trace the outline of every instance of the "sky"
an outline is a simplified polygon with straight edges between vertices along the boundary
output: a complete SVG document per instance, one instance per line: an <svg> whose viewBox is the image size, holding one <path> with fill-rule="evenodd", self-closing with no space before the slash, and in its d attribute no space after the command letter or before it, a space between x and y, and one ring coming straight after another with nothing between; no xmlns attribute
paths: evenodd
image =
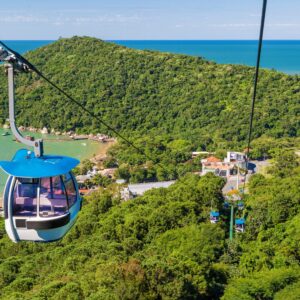
<svg viewBox="0 0 300 300"><path fill-rule="evenodd" d="M262 0L128 0L13 0L3 0L0 6L0 40L52 40L62 37L70 37L76 35L84 35L96 37L106 40L200 40L231 39L238 40L257 39L259 28ZM268 0L265 33L265 39L300 39L300 0Z"/></svg>

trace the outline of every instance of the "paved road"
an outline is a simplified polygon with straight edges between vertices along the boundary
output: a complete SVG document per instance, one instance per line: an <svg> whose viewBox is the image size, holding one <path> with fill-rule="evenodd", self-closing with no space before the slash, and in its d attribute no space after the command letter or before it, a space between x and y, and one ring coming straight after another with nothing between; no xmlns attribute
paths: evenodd
<svg viewBox="0 0 300 300"><path fill-rule="evenodd" d="M253 165L255 166L254 168L254 172L257 173L264 173L265 168L271 166L271 164L270 160L257 161L256 159L256 161L252 161Z"/></svg>
<svg viewBox="0 0 300 300"><path fill-rule="evenodd" d="M262 161L251 161L249 164L249 172L246 178L247 183L250 178L252 174L259 173L264 173L266 167L268 167L271 165L270 160L266 160ZM235 189L237 189L237 176L233 176L229 177L224 187L223 188L223 194L227 194L230 190ZM245 177L240 175L239 178L239 185L238 183L239 188L242 188L244 184Z"/></svg>
<svg viewBox="0 0 300 300"><path fill-rule="evenodd" d="M227 194L230 190L235 189L236 191L237 187L237 176L232 176L230 177L229 177L224 187L223 188L223 194ZM239 176L239 182L238 184L240 188L243 187L244 181L244 176ZM249 177L250 176L247 176L247 181Z"/></svg>

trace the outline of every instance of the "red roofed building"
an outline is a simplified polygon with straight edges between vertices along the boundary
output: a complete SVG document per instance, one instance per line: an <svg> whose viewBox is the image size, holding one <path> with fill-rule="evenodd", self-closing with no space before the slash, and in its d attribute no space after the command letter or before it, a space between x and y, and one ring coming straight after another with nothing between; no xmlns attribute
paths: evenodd
<svg viewBox="0 0 300 300"><path fill-rule="evenodd" d="M214 163L221 162L221 159L218 158L214 156L211 156L205 159L206 161L206 162L210 163Z"/></svg>
<svg viewBox="0 0 300 300"><path fill-rule="evenodd" d="M218 176L224 177L228 177L232 175L236 175L237 173L238 168L240 168L244 167L245 161L245 157L241 153L235 152L228 152L226 158L222 161L216 157L212 156L209 157L201 160L202 166L202 173L200 174L204 175L210 172L211 172Z"/></svg>

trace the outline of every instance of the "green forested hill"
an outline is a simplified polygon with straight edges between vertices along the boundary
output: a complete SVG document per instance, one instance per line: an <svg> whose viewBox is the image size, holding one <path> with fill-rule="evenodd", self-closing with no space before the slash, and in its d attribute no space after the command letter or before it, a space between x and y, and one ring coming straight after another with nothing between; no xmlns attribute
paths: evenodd
<svg viewBox="0 0 300 300"><path fill-rule="evenodd" d="M154 159L151 163L139 153L133 152L122 143L111 149L108 164L119 164L119 175L134 182L146 179L169 179L181 176L181 180L168 188L149 191L143 196L121 204L117 185L106 183L106 188L85 198L77 223L61 241L47 244L25 242L13 244L5 234L3 218L0 222L0 299L56 299L172 299L275 300L300 299L300 199L299 164L294 152L285 150L293 146L294 137L299 136L299 78L271 71L262 71L255 117L254 136L259 137L253 144L253 154L258 157L266 153L274 158L274 165L268 177L253 175L249 184L249 193L245 198L246 233L235 235L233 242L228 239L228 219L230 211L223 206L224 200L222 194L224 180L211 174L201 177L190 174L182 175L199 167L199 157L189 161L191 151L196 148L235 146L243 146L246 135L253 74L253 69L241 66L219 65L194 57L133 50L90 38L62 39L53 44L27 54L28 58L48 76L108 122L128 136L139 136L135 143ZM105 132L103 128L81 112L34 75L19 75L18 80L18 124L67 130L74 129L84 132ZM1 118L5 119L6 80L0 72ZM209 223L209 213L212 207L221 211L222 221L215 225ZM157 161L164 165L164 170L157 166Z"/></svg>
<svg viewBox="0 0 300 300"><path fill-rule="evenodd" d="M52 80L61 86L88 108L96 113L114 127L128 135L134 132L138 135L147 134L166 134L176 137L196 140L199 145L226 142L237 143L244 140L247 132L251 97L251 91L254 69L246 66L216 64L197 57L147 51L134 50L88 37L74 37L70 39L61 39L52 44L28 53L26 57L35 64ZM73 129L83 132L107 132L106 130L72 104L68 104L63 96L59 95L41 79L34 75L20 75L17 81L18 111L18 125L31 125L39 128L44 126L61 131ZM260 77L254 128L254 137L264 134L274 137L293 137L299 134L299 114L300 80L299 76L289 76L273 71L262 70ZM0 114L3 122L5 117L6 83L3 72L0 72L0 96L2 104Z"/></svg>
<svg viewBox="0 0 300 300"><path fill-rule="evenodd" d="M112 188L101 191L87 198L76 224L61 241L47 244L24 242L14 245L4 233L3 219L0 223L0 298L9 300L16 299L94 299L205 299L242 300L300 299L300 196L299 167L294 166L286 178L278 177L275 172L273 178L265 178L259 174L253 177L250 184L250 194L246 200L247 225L245 234L237 234L231 243L228 238L228 223L225 217L230 214L230 210L222 209L223 201L221 191L224 180L211 174L201 177L189 174L167 189L160 189L149 191L143 196L120 204L118 196L114 193ZM211 202L214 207L219 207L224 220L216 225L209 223L209 214Z"/></svg>

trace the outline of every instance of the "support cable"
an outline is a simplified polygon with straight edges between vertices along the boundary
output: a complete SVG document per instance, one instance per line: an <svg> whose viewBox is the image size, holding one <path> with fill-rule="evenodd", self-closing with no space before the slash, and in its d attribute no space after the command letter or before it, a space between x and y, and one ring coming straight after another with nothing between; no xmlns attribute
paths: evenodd
<svg viewBox="0 0 300 300"><path fill-rule="evenodd" d="M267 3L267 0L263 0L263 3L261 16L260 29L259 40L257 56L255 74L254 79L254 83L252 99L251 108L250 119L249 124L248 139L246 151L247 151L246 162L246 172L245 179L243 187L243 191L242 193L244 196L245 190L246 180L248 172L249 163L250 157L250 149L252 137L253 126L253 122L255 106L257 90L257 86L259 73L260 65L261 53L263 38L265 19Z"/></svg>
<svg viewBox="0 0 300 300"><path fill-rule="evenodd" d="M6 49L13 54L12 63L16 58L16 62L21 65L21 71L28 72L29 69L34 72L43 79L50 85L63 95L71 102L78 106L89 115L103 125L126 143L134 149L140 154L149 160L154 162L154 163L165 171L169 171L162 164L158 162L149 155L141 148L137 146L117 130L104 121L98 116L94 113L86 108L85 106L75 99L56 84L49 79L31 63L25 58L21 55L8 47L7 45L0 41L0 45ZM177 180L185 185L190 188L190 186L188 185L178 177Z"/></svg>
<svg viewBox="0 0 300 300"><path fill-rule="evenodd" d="M146 154L144 150L138 147L128 139L104 121L98 116L88 109L78 101L49 79L31 63L21 55L8 47L4 43L0 41L0 45L1 45L9 51L20 61L31 70L33 71L42 78L49 84L57 90L73 103L74 103L92 117L96 119L99 123L103 125L112 132L145 157L151 161L155 161L152 157ZM259 41L257 57L255 74L254 81L254 87L251 106L250 120L249 124L248 141L247 149L246 168L247 172L246 172L243 190L243 195L245 192L245 187L248 170L250 154L250 149L252 137L253 123L255 104L256 99L258 78L260 65L261 51L263 38L265 19L266 12L267 0L263 0L263 4L262 11L260 28ZM159 163L155 163L160 167L165 170L167 169ZM179 178L177 179L182 182Z"/></svg>

